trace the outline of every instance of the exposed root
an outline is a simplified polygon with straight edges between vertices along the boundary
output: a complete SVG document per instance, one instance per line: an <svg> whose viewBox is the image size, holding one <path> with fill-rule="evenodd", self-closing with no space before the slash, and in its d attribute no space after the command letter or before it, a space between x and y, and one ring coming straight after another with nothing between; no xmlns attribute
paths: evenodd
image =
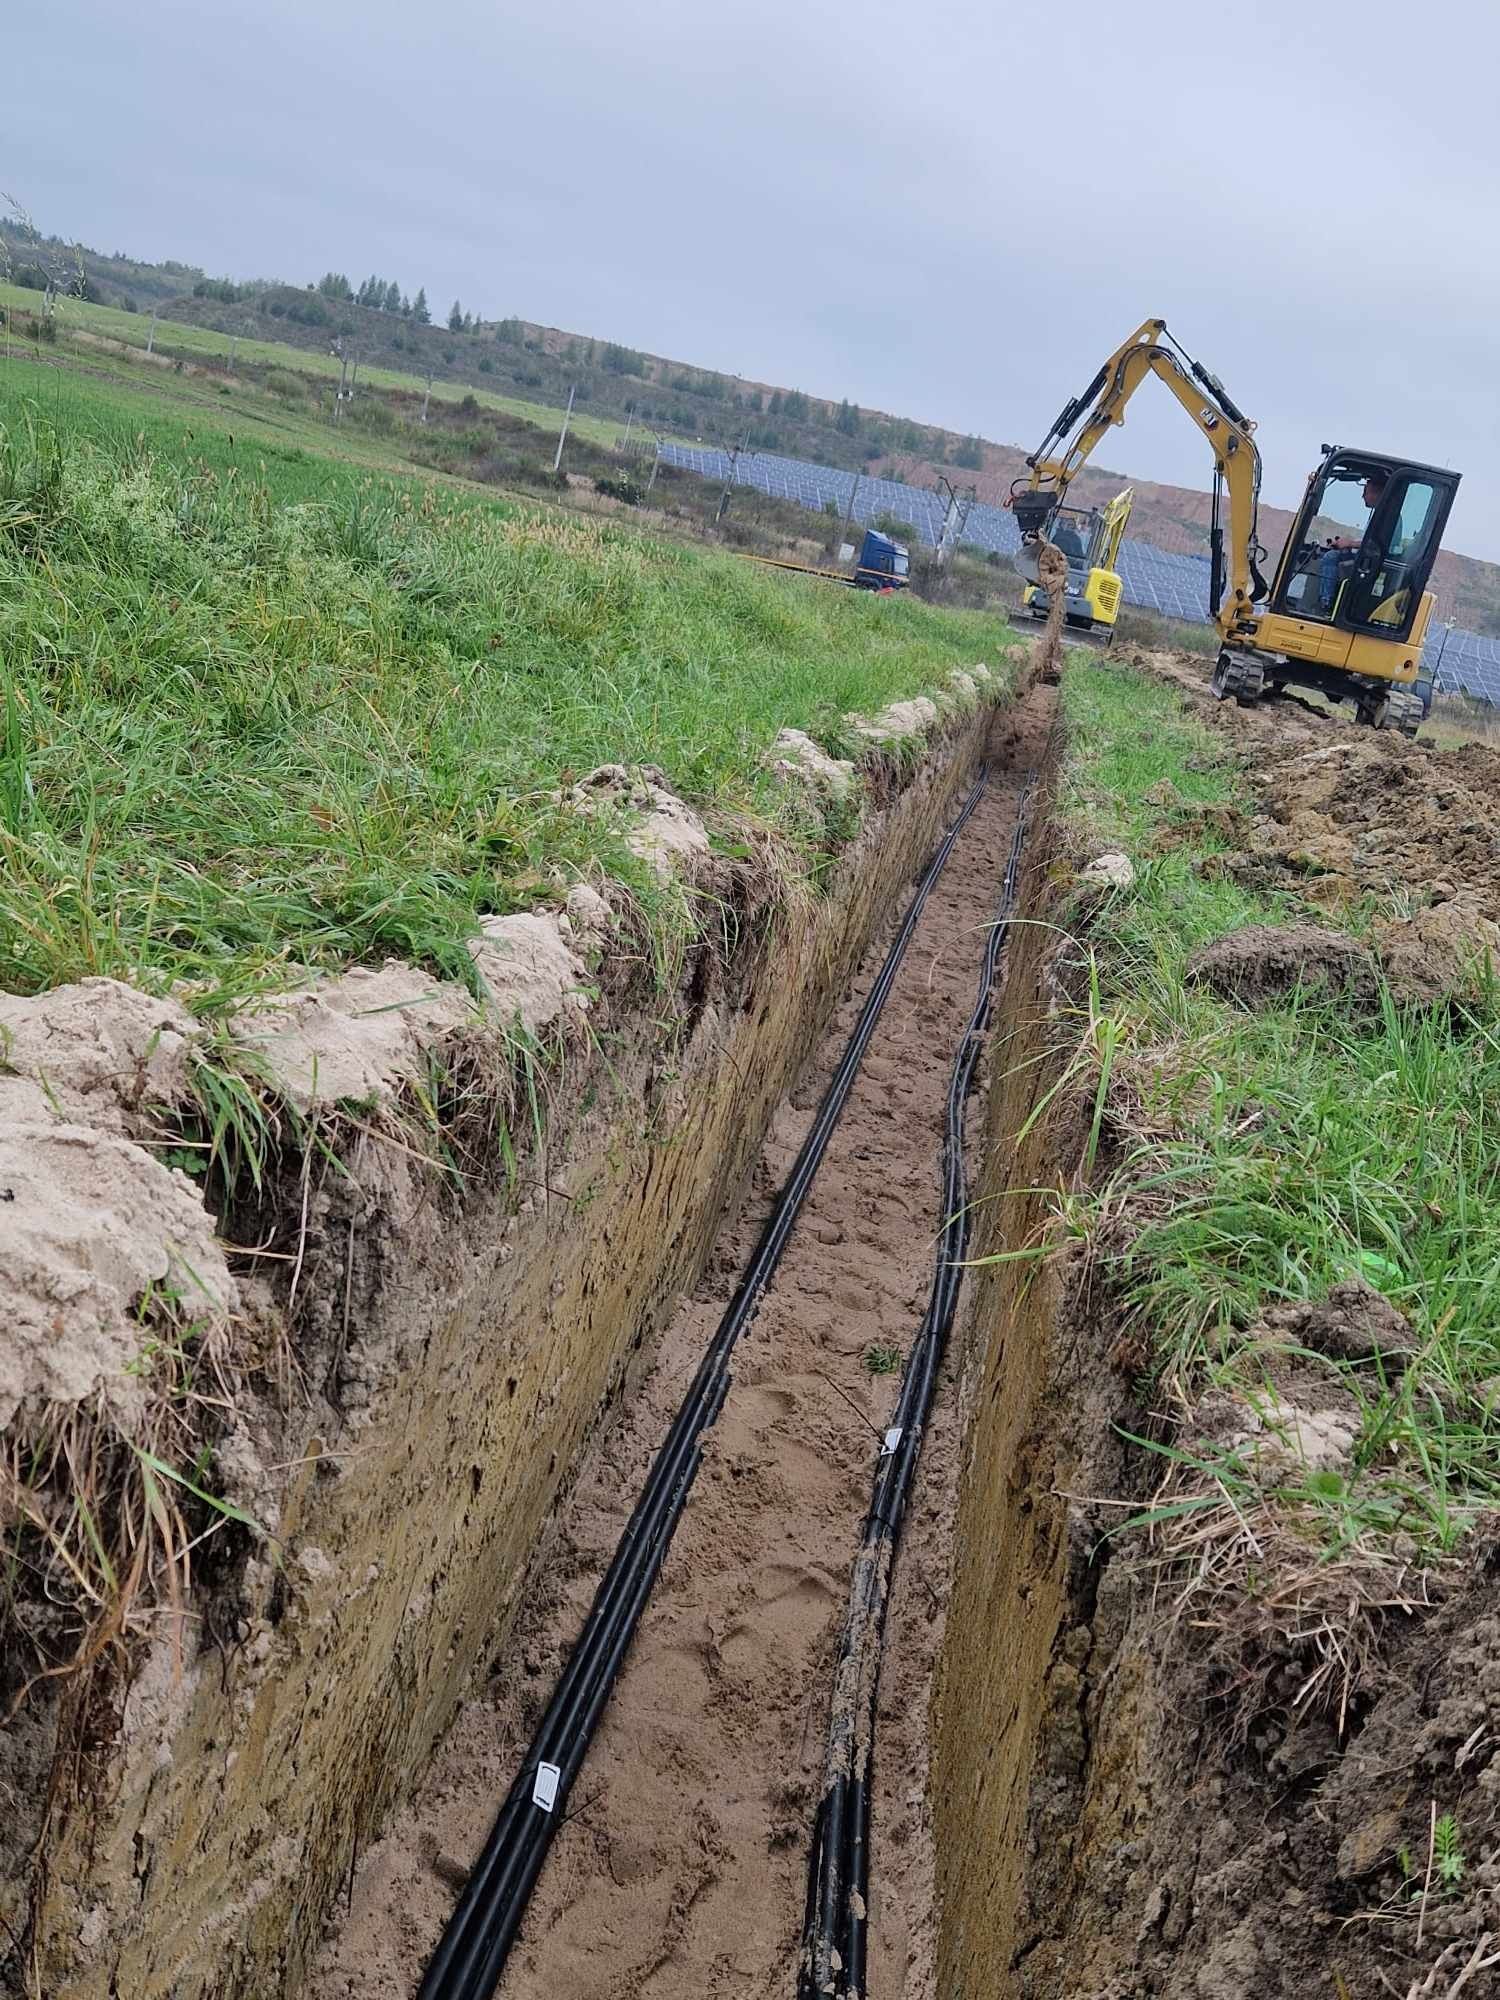
<svg viewBox="0 0 1500 2000"><path fill-rule="evenodd" d="M1478 1938L1465 1959L1466 1941L1458 1942L1446 1948L1424 1979L1413 1981L1407 1989L1406 2000L1455 2000L1478 1974L1500 1965L1500 1949L1494 1949L1496 1941L1493 1933L1487 1931ZM1449 1983L1439 1986L1438 1981L1448 1979Z"/></svg>
<svg viewBox="0 0 1500 2000"><path fill-rule="evenodd" d="M1230 1709L1236 1738L1245 1741L1263 1718L1279 1712L1295 1723L1317 1715L1331 1722L1340 1740L1346 1734L1351 1708L1388 1650L1387 1621L1419 1615L1445 1594L1446 1566L1423 1566L1393 1555L1388 1531L1346 1531L1335 1553L1329 1553L1327 1517L1317 1503L1289 1493L1240 1491L1210 1472L1174 1470L1159 1491L1147 1516L1160 1589L1170 1590L1172 1613L1200 1637L1223 1676L1218 1698Z"/></svg>

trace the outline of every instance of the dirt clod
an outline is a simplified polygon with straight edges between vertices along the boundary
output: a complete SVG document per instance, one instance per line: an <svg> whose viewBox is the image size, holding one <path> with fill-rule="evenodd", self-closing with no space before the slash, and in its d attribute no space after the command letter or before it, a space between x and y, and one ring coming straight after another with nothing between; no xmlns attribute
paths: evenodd
<svg viewBox="0 0 1500 2000"><path fill-rule="evenodd" d="M1417 1350L1416 1336L1408 1321L1385 1296L1361 1279L1351 1279L1334 1286L1323 1301L1276 1308L1267 1316L1270 1323L1300 1344L1335 1360L1359 1362L1375 1359L1406 1360Z"/></svg>
<svg viewBox="0 0 1500 2000"><path fill-rule="evenodd" d="M1135 868L1128 856L1120 852L1108 852L1098 856L1080 872L1079 881L1081 886L1093 890L1127 890L1135 883Z"/></svg>
<svg viewBox="0 0 1500 2000"><path fill-rule="evenodd" d="M1342 994L1367 1005L1377 992L1376 962L1368 950L1344 934L1310 924L1250 925L1204 946L1189 962L1186 975L1221 995L1251 1006L1301 990L1311 993Z"/></svg>
<svg viewBox="0 0 1500 2000"><path fill-rule="evenodd" d="M1388 980L1399 997L1426 1004L1446 1000L1472 990L1500 965L1500 928L1469 902L1449 901L1423 908L1407 919L1382 923L1376 930L1377 949Z"/></svg>

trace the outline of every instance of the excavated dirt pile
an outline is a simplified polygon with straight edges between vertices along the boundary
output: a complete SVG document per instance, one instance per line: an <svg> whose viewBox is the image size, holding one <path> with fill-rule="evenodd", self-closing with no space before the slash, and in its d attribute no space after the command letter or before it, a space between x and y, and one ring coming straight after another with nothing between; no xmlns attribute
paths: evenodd
<svg viewBox="0 0 1500 2000"><path fill-rule="evenodd" d="M940 1679L934 1759L941 1925L938 1992L971 2000L1492 2000L1500 1991L1500 1521L1483 1518L1442 1562L1394 1533L1330 1550L1273 1501L1288 1479L1339 1485L1372 1406L1410 1363L1413 1393L1443 1397L1413 1325L1379 1290L1353 1276L1316 1301L1269 1308L1208 1391L1179 1381L1164 1408L1123 1297L1120 1269L1144 1209L1191 1197L1191 1186L1134 1191L1105 1135L1094 1167L1096 1070L1065 1071L1088 1001L1077 945L1056 937L1057 922L1088 932L1075 855L1055 836L1034 850L1025 895L1032 926L1013 961L996 1060L980 1253L1008 1253L977 1273L965 1328L977 1381L959 1505L959 1556ZM1243 768L1246 808L1196 808L1161 789L1159 848L1167 852L1192 827L1202 869L1290 895L1287 919L1235 932L1198 954L1189 977L1250 1011L1298 986L1336 998L1356 1023L1386 979L1399 998L1443 1003L1472 992L1500 935L1500 756L1414 745L1287 702L1245 713L1208 698L1202 664L1157 656L1132 661L1170 680ZM1228 1445L1237 1448L1249 1482L1231 1505L1198 1472ZM1060 1226L1076 1199L1103 1188L1102 1239ZM1150 1536L1120 1532L1132 1516L1178 1502L1188 1511ZM1352 937L1326 920L1373 891ZM1171 1463L1131 1443L1154 1436L1180 1456Z"/></svg>
<svg viewBox="0 0 1500 2000"><path fill-rule="evenodd" d="M1317 912L1347 908L1366 892L1404 892L1409 912L1376 919L1369 955L1356 963L1344 939L1311 924L1299 938L1266 938L1268 991L1286 983L1292 961L1308 949L1321 953L1326 982L1369 998L1375 960L1399 997L1430 1001L1456 992L1488 956L1500 967L1500 753L1475 744L1448 752L1387 732L1362 729L1291 699L1246 711L1208 697L1201 669L1161 656L1147 656L1241 757L1254 811L1249 816L1221 807L1210 808L1210 825L1227 850L1201 865L1254 887L1289 891ZM1180 825L1203 825L1204 812L1184 805L1174 815ZM1226 940L1225 951L1245 956L1246 946Z"/></svg>

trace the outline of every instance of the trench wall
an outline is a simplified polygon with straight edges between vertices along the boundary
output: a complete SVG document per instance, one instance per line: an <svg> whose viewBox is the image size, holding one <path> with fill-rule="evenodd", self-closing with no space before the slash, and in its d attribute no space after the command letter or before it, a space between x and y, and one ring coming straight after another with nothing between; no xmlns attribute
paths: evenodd
<svg viewBox="0 0 1500 2000"><path fill-rule="evenodd" d="M1058 744L1054 742L1046 770L992 1051L974 1256L1011 1255L974 1271L960 1335L971 1416L961 1467L954 1583L934 1704L934 1819L939 1897L938 1989L940 2000L1006 2000L1030 1990L1024 1974L1036 1907L1067 1900L1070 1840L1046 1835L1073 1823L1087 1766L1093 1611L1101 1575L1096 1532L1068 1499L1082 1490L1118 1491L1118 1472L1113 1426L1120 1392L1075 1263L1056 1243L1055 1202L1036 1190L1077 1186L1092 1108L1063 1079L1071 1028L1053 882L1061 872L1047 819ZM1029 1256L1045 1238L1054 1247L1044 1259Z"/></svg>
<svg viewBox="0 0 1500 2000"><path fill-rule="evenodd" d="M516 1215L498 1200L489 1214L466 1214L438 1240L415 1225L384 1240L351 1334L357 1404L338 1429L304 1437L280 1473L279 1562L254 1562L231 1597L198 1610L179 1654L163 1630L126 1693L83 1718L74 1803L55 1820L34 1984L53 2000L256 2000L296 1992L357 1850L410 1791L473 1677L502 1651L529 1568L545 1552L545 1530L606 1408L628 1390L679 1294L696 1281L720 1220L758 1153L766 1126L880 922L899 902L972 777L995 711L989 705L941 724L914 773L887 776L889 795L840 864L831 892L744 941L729 971L715 970L685 1042L645 1019L620 1024L608 1054L575 1059L552 1115L541 1191Z"/></svg>

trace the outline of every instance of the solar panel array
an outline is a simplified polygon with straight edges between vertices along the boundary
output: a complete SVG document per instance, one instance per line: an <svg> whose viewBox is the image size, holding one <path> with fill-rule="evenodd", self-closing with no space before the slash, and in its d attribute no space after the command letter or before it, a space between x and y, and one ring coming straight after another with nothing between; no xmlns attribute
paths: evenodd
<svg viewBox="0 0 1500 2000"><path fill-rule="evenodd" d="M859 475L839 469L765 453L741 454L735 479L770 495L822 512L831 499L845 515L853 491L852 519L866 526L877 517L906 521L914 539L936 546L947 508L943 497L906 483ZM1209 558L1205 555L1171 554L1137 539L1123 541L1117 563L1126 603L1186 622L1208 620ZM1434 622L1424 650L1423 663L1440 689L1500 704L1500 641ZM1021 541L1010 511L978 502L971 507L963 531L963 542L1014 556ZM728 478L731 464L726 453L714 449L662 444L663 461L717 481Z"/></svg>

